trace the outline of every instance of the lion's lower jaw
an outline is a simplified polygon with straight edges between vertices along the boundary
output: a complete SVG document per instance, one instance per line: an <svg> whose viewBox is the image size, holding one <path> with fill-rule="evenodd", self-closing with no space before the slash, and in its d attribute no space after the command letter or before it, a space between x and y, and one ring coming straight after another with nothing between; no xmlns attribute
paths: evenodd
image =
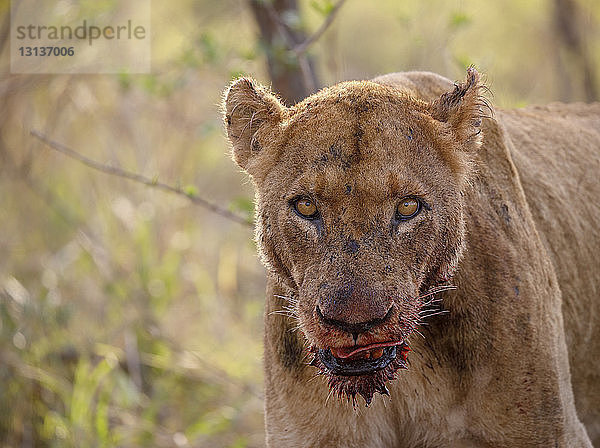
<svg viewBox="0 0 600 448"><path fill-rule="evenodd" d="M314 353L314 357L310 364L319 369L319 375L323 375L327 377L330 393L339 399L346 398L348 402L351 402L353 407L357 407L357 395L361 395L365 401L366 408L370 405L376 392L382 395L390 395L389 391L386 386L386 382L396 379L396 374L399 369L408 369L407 354L409 350L408 346L404 345L397 353L396 357L383 369L367 374L356 376L337 375L333 373L324 365L319 356L316 348L311 349Z"/></svg>

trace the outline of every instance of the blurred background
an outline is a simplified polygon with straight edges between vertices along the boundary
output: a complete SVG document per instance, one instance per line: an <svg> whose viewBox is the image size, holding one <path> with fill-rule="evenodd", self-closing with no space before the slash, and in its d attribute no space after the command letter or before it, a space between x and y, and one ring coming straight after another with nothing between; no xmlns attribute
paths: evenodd
<svg viewBox="0 0 600 448"><path fill-rule="evenodd" d="M0 0L0 447L264 447L262 373L262 321L265 274L256 257L251 228L253 191L249 182L229 158L218 109L223 90L235 76L250 75L277 90L288 104L323 86L343 80L368 78L392 71L429 70L459 80L470 63L486 74L496 107L520 107L533 103L598 100L600 81L600 3L596 0L410 0L348 1L312 0L189 0L152 2L152 73L147 75L10 75L10 1ZM105 166L112 174L102 173L56 151L29 133L34 130ZM116 176L121 169L176 188L178 195ZM243 218L241 223L211 211L194 201L201 197ZM89 15L99 6L110 12L111 0L80 0L77 7Z"/></svg>

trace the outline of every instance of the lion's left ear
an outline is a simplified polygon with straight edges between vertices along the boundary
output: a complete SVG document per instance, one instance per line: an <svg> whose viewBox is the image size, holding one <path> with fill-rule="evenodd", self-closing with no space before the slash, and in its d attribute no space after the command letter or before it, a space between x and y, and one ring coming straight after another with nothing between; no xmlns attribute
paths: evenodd
<svg viewBox="0 0 600 448"><path fill-rule="evenodd" d="M241 78L234 81L226 91L224 97L223 111L227 135L232 145L232 156L237 164L252 175L256 174L254 168L262 151L259 141L260 135L272 129L277 128L285 116L287 109L268 88L262 86L250 78Z"/></svg>
<svg viewBox="0 0 600 448"><path fill-rule="evenodd" d="M467 77L464 82L455 84L454 90L446 93L429 105L431 114L434 119L449 125L456 139L466 151L475 151L481 146L482 138L481 127L484 116L484 109L491 110L485 98L480 93L485 87L481 82L479 73L472 66L467 69Z"/></svg>

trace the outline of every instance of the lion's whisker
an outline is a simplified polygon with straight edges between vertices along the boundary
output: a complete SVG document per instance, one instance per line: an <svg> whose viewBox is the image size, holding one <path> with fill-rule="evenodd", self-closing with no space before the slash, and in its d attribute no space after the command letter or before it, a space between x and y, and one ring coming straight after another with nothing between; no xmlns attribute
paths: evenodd
<svg viewBox="0 0 600 448"><path fill-rule="evenodd" d="M300 323L295 326L290 328L289 330L292 332L302 330L302 324Z"/></svg>
<svg viewBox="0 0 600 448"><path fill-rule="evenodd" d="M421 319L426 319L437 315L446 314L450 312L447 310L441 310L439 311L430 313L430 314L421 315L420 318Z"/></svg>
<svg viewBox="0 0 600 448"><path fill-rule="evenodd" d="M425 337L419 330L415 329L412 330L419 335L424 339L425 339Z"/></svg>
<svg viewBox="0 0 600 448"><path fill-rule="evenodd" d="M307 380L307 384L308 383L312 382L317 379L321 376L318 372L317 374L315 374L310 378Z"/></svg>
<svg viewBox="0 0 600 448"><path fill-rule="evenodd" d="M274 297L282 299L287 301L294 305L298 303L299 301L299 300L293 297L286 296L274 294Z"/></svg>
<svg viewBox="0 0 600 448"><path fill-rule="evenodd" d="M327 406L330 398L333 394L334 392L334 388L330 387L330 389L325 401L325 405Z"/></svg>
<svg viewBox="0 0 600 448"><path fill-rule="evenodd" d="M297 316L297 312L295 308L287 306L284 306L283 309L285 311L296 316Z"/></svg>
<svg viewBox="0 0 600 448"><path fill-rule="evenodd" d="M435 312L442 310L442 309L440 306L439 308L433 307L428 307L430 308L425 308L419 311L416 315L417 318L421 317L426 314L428 313Z"/></svg>
<svg viewBox="0 0 600 448"><path fill-rule="evenodd" d="M275 310L268 313L268 316L275 315L280 315L290 317L296 319L299 317L293 312L285 310Z"/></svg>
<svg viewBox="0 0 600 448"><path fill-rule="evenodd" d="M426 307L436 303L442 302L442 298L434 298L422 304L423 307Z"/></svg>
<svg viewBox="0 0 600 448"><path fill-rule="evenodd" d="M302 358L301 362L307 365L307 366L310 365L310 361L309 361L311 353L307 352L308 351L303 351L304 353L302 357Z"/></svg>
<svg viewBox="0 0 600 448"><path fill-rule="evenodd" d="M429 296L436 294L440 292L451 290L456 290L457 288L456 286L452 285L444 285L446 286L434 287L434 288L419 296L418 295L418 299L422 299Z"/></svg>

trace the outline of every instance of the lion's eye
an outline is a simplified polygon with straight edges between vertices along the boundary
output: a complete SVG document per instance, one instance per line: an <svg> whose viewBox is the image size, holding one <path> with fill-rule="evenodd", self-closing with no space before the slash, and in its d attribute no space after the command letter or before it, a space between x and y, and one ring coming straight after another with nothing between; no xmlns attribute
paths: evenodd
<svg viewBox="0 0 600 448"><path fill-rule="evenodd" d="M400 220L406 220L412 218L418 214L421 209L421 204L419 200L415 198L411 197L404 197L396 207L396 218Z"/></svg>
<svg viewBox="0 0 600 448"><path fill-rule="evenodd" d="M307 198L300 198L294 202L294 207L297 212L303 217L309 219L315 219L318 215L318 211L316 206L313 201Z"/></svg>

